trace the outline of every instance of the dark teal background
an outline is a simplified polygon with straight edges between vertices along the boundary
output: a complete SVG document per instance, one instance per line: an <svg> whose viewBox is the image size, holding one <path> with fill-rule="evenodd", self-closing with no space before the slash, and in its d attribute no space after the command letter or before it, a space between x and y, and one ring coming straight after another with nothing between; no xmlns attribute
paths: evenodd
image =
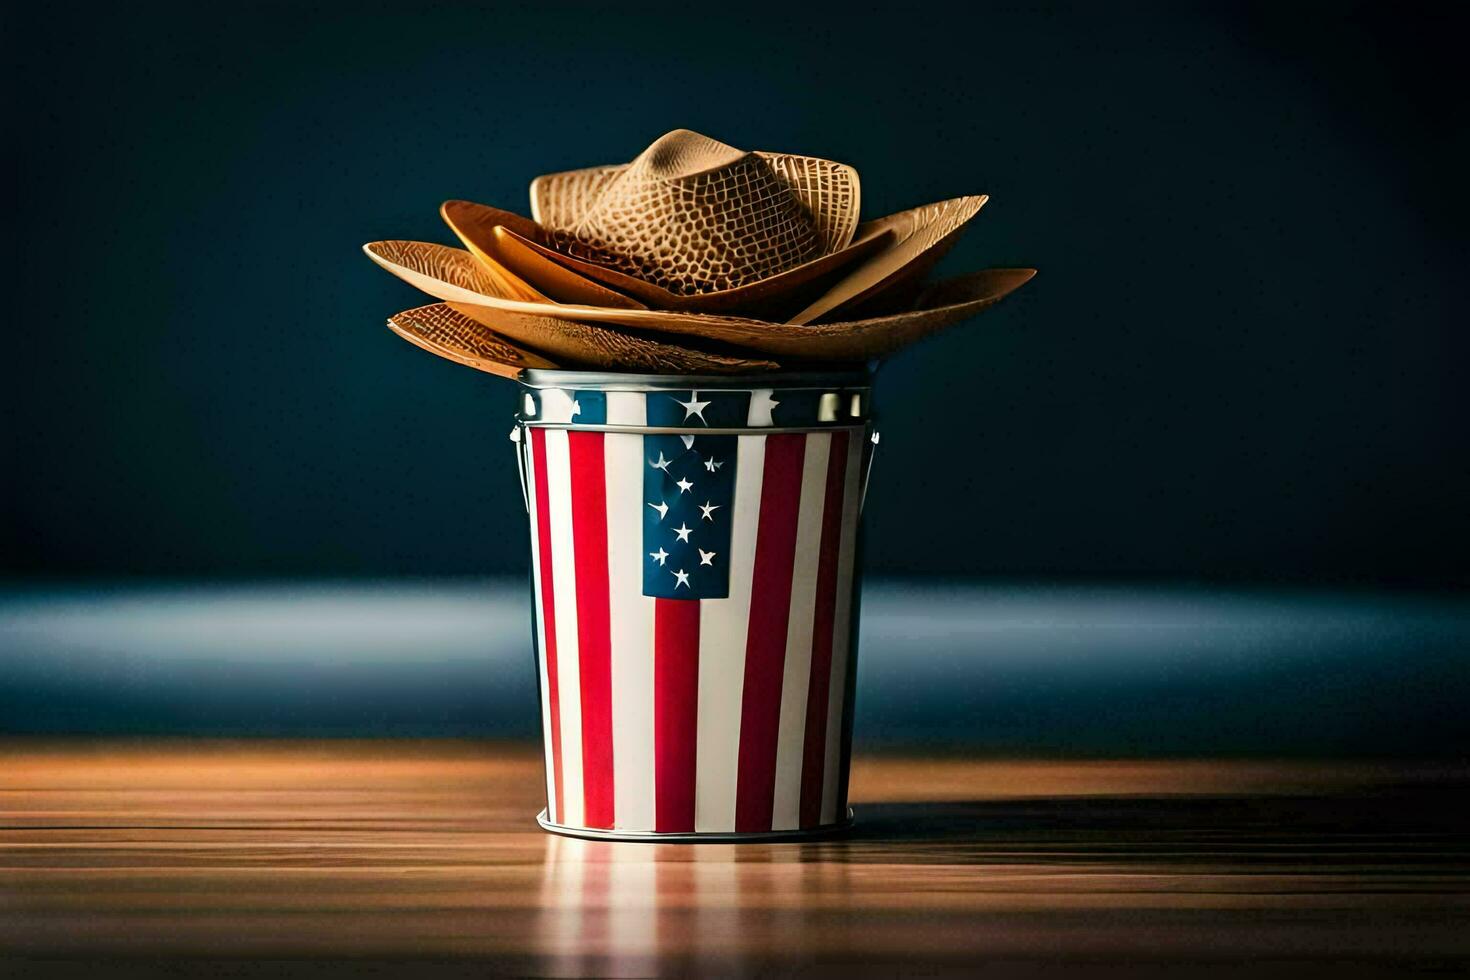
<svg viewBox="0 0 1470 980"><path fill-rule="evenodd" d="M449 241L435 207L453 196L524 210L527 181L540 172L630 158L666 129L689 126L742 147L819 153L859 167L869 217L965 192L993 196L945 268L1034 264L1040 276L981 320L895 357L879 380L884 440L870 498L868 564L871 574L1103 576L1464 585L1467 548L1466 242L1465 8L1446 5L1107 3L866 9L844 5L712 5L710 15L609 5L148 4L11 6L4 15L11 179L2 572L14 578L474 575L523 570L526 540L509 446L510 385L430 357L391 336L382 320L422 298L368 263L358 245L388 236Z"/></svg>
<svg viewBox="0 0 1470 980"><path fill-rule="evenodd" d="M544 171L629 159L668 128L690 127L743 147L820 153L860 168L867 216L976 191L993 197L944 268L1029 265L1041 275L983 318L894 357L878 379L883 440L871 486L856 736L860 747L917 745L1011 754L1244 754L1464 756L1470 688L1470 463L1465 296L1470 235L1463 5L1108 3L866 9L843 5L673 7L148 3L129 6L12 4L2 15L11 192L0 480L0 733L533 735L525 521L509 445L512 386L414 350L384 329L385 316L425 300L360 255L362 242L391 237L452 241L435 208L452 196L525 210L527 182Z"/></svg>

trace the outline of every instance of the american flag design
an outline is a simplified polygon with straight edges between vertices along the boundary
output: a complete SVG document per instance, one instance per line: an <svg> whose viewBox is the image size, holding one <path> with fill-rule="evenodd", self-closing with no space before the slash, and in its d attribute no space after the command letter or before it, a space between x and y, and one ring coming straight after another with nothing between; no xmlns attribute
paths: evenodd
<svg viewBox="0 0 1470 980"><path fill-rule="evenodd" d="M560 827L639 833L753 833L810 829L839 823L845 818L855 644L854 580L866 440L850 394L813 390L585 391L542 388L526 392L522 446L531 530L536 642L546 754L547 820Z"/></svg>

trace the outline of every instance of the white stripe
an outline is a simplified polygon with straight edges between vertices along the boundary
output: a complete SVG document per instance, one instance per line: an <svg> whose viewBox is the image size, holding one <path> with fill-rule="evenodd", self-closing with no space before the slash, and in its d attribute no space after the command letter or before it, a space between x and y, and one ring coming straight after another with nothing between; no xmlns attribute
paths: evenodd
<svg viewBox="0 0 1470 980"><path fill-rule="evenodd" d="M738 436L730 553L729 596L726 600L705 600L700 603L700 643L698 673L695 820L696 831L734 831L741 711L747 634L766 445L765 435Z"/></svg>
<svg viewBox="0 0 1470 980"><path fill-rule="evenodd" d="M579 413L579 408L570 392L560 389L547 389L542 391L541 398L542 403L540 421L555 423L567 423L572 421L574 416Z"/></svg>
<svg viewBox="0 0 1470 980"><path fill-rule="evenodd" d="M859 521L863 443L860 433L851 432L848 439L847 461L834 610L833 648L823 776L822 823L829 824L845 817L845 812L840 815L838 797L844 712L848 674L852 667L851 621L857 529Z"/></svg>
<svg viewBox="0 0 1470 980"><path fill-rule="evenodd" d="M584 810L578 626L576 594L575 555L571 505L571 482L568 431L548 428L545 439L553 570L555 624L556 628L563 784L563 824L580 827L584 821Z"/></svg>
<svg viewBox="0 0 1470 980"><path fill-rule="evenodd" d="M653 598L642 595L642 524L644 465L642 435L610 432L604 435L610 603L610 642L615 828L626 830L651 831L655 828L654 770L654 697Z"/></svg>
<svg viewBox="0 0 1470 980"><path fill-rule="evenodd" d="M641 392L630 392L608 391L606 395L606 422L610 425L634 425L641 426L646 424L645 394ZM639 483L641 487L641 474Z"/></svg>
<svg viewBox="0 0 1470 980"><path fill-rule="evenodd" d="M772 830L799 828L803 755L817 578L828 461L832 438L830 433L810 433L806 435L801 484L779 722L772 820Z"/></svg>
<svg viewBox="0 0 1470 980"><path fill-rule="evenodd" d="M550 698L542 592L539 540L538 506L531 432L527 428L522 448L525 454L525 470L529 477L526 484L530 527L534 615L536 627L537 657L543 728L543 744L547 790L547 813L549 819L556 821L556 803L554 759L552 752Z"/></svg>

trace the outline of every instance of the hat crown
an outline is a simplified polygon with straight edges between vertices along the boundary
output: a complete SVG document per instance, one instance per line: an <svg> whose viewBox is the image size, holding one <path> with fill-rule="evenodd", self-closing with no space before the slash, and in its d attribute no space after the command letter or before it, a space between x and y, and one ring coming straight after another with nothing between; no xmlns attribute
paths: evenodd
<svg viewBox="0 0 1470 980"><path fill-rule="evenodd" d="M632 162L605 182L573 227L553 232L553 242L565 251L653 283L680 296L735 288L767 278L822 254L824 241L812 212L794 188L762 154L743 151L689 130L675 130L659 138Z"/></svg>
<svg viewBox="0 0 1470 980"><path fill-rule="evenodd" d="M634 160L629 169L640 168L649 175L669 179L680 179L734 164L747 154L739 149L686 129L677 129L666 134L654 142Z"/></svg>

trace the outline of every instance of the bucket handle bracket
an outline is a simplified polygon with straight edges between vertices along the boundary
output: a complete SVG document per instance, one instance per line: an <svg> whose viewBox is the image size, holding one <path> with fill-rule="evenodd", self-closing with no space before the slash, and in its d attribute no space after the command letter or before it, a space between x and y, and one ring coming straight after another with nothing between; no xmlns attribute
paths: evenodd
<svg viewBox="0 0 1470 980"><path fill-rule="evenodd" d="M516 456L520 481L525 509L529 514L529 493L527 481L526 465L524 455L526 449L522 435L523 427L518 423L509 433L509 440L516 444Z"/></svg>
<svg viewBox="0 0 1470 980"><path fill-rule="evenodd" d="M873 461L878 446L880 442L880 432L875 429L870 432L869 437L870 446L864 468L863 481L859 501L859 514L865 505Z"/></svg>

